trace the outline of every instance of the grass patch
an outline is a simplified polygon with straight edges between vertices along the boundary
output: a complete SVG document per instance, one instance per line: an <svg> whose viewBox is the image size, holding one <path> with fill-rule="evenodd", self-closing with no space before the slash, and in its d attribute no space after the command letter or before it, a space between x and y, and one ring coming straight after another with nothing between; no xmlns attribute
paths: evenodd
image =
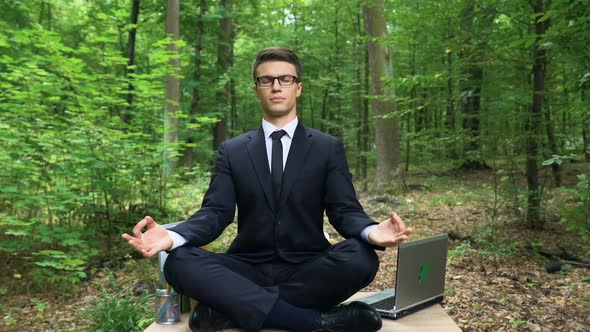
<svg viewBox="0 0 590 332"><path fill-rule="evenodd" d="M93 302L90 307L84 314L88 320L93 323L88 327L88 331L120 331L139 332L144 330L154 319L154 306L147 303L154 303L154 298L152 294L145 293L141 296L137 296L121 294L115 294L113 295L105 293L101 298Z"/></svg>

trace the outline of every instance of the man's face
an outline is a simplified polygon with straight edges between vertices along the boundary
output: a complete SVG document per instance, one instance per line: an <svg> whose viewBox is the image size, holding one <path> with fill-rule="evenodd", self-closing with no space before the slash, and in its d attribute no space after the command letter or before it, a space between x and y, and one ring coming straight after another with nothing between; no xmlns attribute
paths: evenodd
<svg viewBox="0 0 590 332"><path fill-rule="evenodd" d="M254 91L261 104L265 117L274 118L279 118L296 115L296 99L301 93L302 87L301 83L295 82L289 86L281 86L278 79L274 79L271 86L263 87L256 84L254 87ZM295 66L287 62L279 61L268 61L260 64L256 69L256 77L277 77L286 75L297 76Z"/></svg>

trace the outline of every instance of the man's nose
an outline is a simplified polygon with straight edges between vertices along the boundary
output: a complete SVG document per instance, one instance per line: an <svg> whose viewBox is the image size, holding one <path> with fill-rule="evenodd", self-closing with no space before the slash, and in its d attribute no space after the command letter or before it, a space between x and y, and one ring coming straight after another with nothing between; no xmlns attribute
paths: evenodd
<svg viewBox="0 0 590 332"><path fill-rule="evenodd" d="M272 86L272 90L281 90L282 87L279 82L279 78L277 77L276 76L273 80Z"/></svg>

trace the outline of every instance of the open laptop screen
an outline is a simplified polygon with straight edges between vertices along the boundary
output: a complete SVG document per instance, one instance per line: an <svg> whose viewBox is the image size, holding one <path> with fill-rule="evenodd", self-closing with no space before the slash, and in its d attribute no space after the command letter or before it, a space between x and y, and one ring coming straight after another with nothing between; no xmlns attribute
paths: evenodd
<svg viewBox="0 0 590 332"><path fill-rule="evenodd" d="M396 280L396 310L399 311L409 307L430 301L435 298L444 296L445 276L448 245L448 238L446 234L442 234L436 236L407 242L400 244L398 250L398 256Z"/></svg>

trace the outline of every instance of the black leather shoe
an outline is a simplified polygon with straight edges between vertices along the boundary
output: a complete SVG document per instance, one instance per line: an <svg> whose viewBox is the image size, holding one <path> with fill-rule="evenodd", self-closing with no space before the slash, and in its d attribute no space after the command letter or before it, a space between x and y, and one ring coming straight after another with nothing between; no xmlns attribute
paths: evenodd
<svg viewBox="0 0 590 332"><path fill-rule="evenodd" d="M326 312L321 314L320 324L321 328L314 331L315 332L374 332L380 330L382 326L381 318L376 310L367 304L362 302L356 301L346 305L340 305Z"/></svg>
<svg viewBox="0 0 590 332"><path fill-rule="evenodd" d="M189 326L192 332L210 332L221 331L227 329L238 328L237 324L233 323L229 318L222 314L214 310L210 307L203 304L198 304L192 311L189 320Z"/></svg>

